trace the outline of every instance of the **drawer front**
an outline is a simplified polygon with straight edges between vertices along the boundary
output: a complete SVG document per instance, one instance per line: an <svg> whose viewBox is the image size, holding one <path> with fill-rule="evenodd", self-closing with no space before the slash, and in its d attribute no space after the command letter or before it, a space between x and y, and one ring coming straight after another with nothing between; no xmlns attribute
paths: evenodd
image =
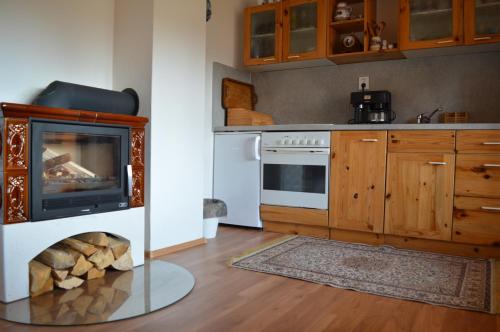
<svg viewBox="0 0 500 332"><path fill-rule="evenodd" d="M500 130L462 130L457 132L457 151L460 153L496 153L500 154Z"/></svg>
<svg viewBox="0 0 500 332"><path fill-rule="evenodd" d="M298 208L267 205L261 205L260 210L261 218L263 221L306 225L313 226L323 226L328 227L328 210Z"/></svg>
<svg viewBox="0 0 500 332"><path fill-rule="evenodd" d="M455 131L443 130L433 131L425 130L416 130L412 131L389 131L388 137L388 152L443 152L447 153L455 151Z"/></svg>
<svg viewBox="0 0 500 332"><path fill-rule="evenodd" d="M495 198L500 198L500 155L474 154L457 154L456 171L456 180L455 195L460 196L482 197Z"/></svg>
<svg viewBox="0 0 500 332"><path fill-rule="evenodd" d="M500 246L500 199L461 197L456 197L455 201L453 225L452 241L456 242L485 245L493 245Z"/></svg>

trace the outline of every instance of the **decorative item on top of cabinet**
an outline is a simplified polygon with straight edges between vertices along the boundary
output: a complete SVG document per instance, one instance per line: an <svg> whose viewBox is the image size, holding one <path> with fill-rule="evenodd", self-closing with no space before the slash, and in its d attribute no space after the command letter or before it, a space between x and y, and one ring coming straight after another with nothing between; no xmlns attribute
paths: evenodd
<svg viewBox="0 0 500 332"><path fill-rule="evenodd" d="M500 0L464 0L464 20L465 42L467 44L476 44L500 42Z"/></svg>
<svg viewBox="0 0 500 332"><path fill-rule="evenodd" d="M245 66L254 65L277 63L281 61L282 25L282 3L271 3L245 9L244 20L244 62Z"/></svg>
<svg viewBox="0 0 500 332"><path fill-rule="evenodd" d="M314 59L322 58L326 56L326 0L288 0L283 3L283 61L290 61Z"/></svg>
<svg viewBox="0 0 500 332"><path fill-rule="evenodd" d="M379 233L383 233L384 217L384 202L387 144L387 131L334 131L332 135L332 158L330 182L330 205L329 226L334 228Z"/></svg>
<svg viewBox="0 0 500 332"><path fill-rule="evenodd" d="M400 0L400 46L401 50L432 48L458 45L463 43L463 0Z"/></svg>
<svg viewBox="0 0 500 332"><path fill-rule="evenodd" d="M386 197L385 234L440 240L451 240L455 155L451 153L404 153L389 153L387 164L387 186Z"/></svg>

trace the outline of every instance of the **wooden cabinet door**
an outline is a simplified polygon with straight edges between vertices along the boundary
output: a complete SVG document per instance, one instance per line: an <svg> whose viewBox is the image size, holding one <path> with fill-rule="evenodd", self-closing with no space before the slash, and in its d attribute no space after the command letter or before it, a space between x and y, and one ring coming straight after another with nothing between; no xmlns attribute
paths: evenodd
<svg viewBox="0 0 500 332"><path fill-rule="evenodd" d="M400 45L402 50L443 47L457 45L463 43L463 0L438 0L434 1L422 0L400 0Z"/></svg>
<svg viewBox="0 0 500 332"><path fill-rule="evenodd" d="M385 229L385 233L395 235L441 240L451 240L453 205L453 197L455 158L454 154L426 153L388 153Z"/></svg>
<svg viewBox="0 0 500 332"><path fill-rule="evenodd" d="M341 131L332 133L332 155L330 187L329 225L334 228L379 233L383 233L386 162L387 138L387 131Z"/></svg>
<svg viewBox="0 0 500 332"><path fill-rule="evenodd" d="M500 42L500 0L465 0L464 5L464 18L465 40L465 44L476 44Z"/></svg>
<svg viewBox="0 0 500 332"><path fill-rule="evenodd" d="M326 56L326 11L325 0L288 0L283 2L283 61L293 61L322 58Z"/></svg>
<svg viewBox="0 0 500 332"><path fill-rule="evenodd" d="M281 61L282 23L282 7L281 3L275 3L252 7L245 9L244 26L244 65L255 65L277 63Z"/></svg>

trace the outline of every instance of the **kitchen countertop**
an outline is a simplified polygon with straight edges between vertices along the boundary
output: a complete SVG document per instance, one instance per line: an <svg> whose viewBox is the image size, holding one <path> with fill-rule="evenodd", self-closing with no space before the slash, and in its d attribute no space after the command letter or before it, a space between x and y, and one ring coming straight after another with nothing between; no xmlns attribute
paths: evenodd
<svg viewBox="0 0 500 332"><path fill-rule="evenodd" d="M221 126L213 128L213 132L235 132L258 131L330 131L361 130L496 130L494 129L500 130L500 123L466 123L452 124L437 123L433 124L351 124L297 124L277 125L255 126Z"/></svg>

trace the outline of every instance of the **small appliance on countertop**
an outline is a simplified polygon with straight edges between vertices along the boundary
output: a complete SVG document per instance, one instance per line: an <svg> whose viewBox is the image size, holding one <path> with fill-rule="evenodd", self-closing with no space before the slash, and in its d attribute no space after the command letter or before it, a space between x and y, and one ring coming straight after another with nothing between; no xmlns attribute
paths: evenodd
<svg viewBox="0 0 500 332"><path fill-rule="evenodd" d="M389 124L396 118L395 114L391 108L391 93L385 90L375 91L366 91L364 90L360 92L351 92L351 104L354 109L354 118L348 122L351 124Z"/></svg>

